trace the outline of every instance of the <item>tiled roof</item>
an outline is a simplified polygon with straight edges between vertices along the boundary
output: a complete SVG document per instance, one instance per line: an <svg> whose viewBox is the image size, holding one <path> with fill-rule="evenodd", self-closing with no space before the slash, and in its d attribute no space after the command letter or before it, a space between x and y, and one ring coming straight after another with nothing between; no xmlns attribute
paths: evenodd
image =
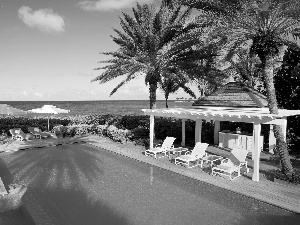
<svg viewBox="0 0 300 225"><path fill-rule="evenodd" d="M241 107L262 108L268 106L267 97L251 87L247 86L240 82L229 82L221 88L215 92L210 95L198 100L193 103L193 106L204 106L225 107Z"/></svg>

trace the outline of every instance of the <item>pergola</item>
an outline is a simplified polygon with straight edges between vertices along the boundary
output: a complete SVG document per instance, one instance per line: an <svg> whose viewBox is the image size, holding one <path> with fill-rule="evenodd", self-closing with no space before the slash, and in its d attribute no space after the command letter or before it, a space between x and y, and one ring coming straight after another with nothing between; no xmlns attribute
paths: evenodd
<svg viewBox="0 0 300 225"><path fill-rule="evenodd" d="M253 124L253 133L251 138L253 139L252 148L252 160L254 160L254 171L252 180L259 181L259 164L261 148L259 139L261 131L261 124L270 124L269 149L270 150L277 144L273 132L272 125L282 125L284 134L286 138L287 120L288 116L300 115L300 110L287 110L283 109L279 110L279 114L271 114L269 113L267 97L253 88L246 85L240 82L229 82L210 95L200 99L193 103L193 105L188 108L153 109L142 109L145 115L150 115L150 148L153 147L154 121L154 116L165 117L170 117L182 119L182 141L181 145L185 146L185 121L188 119L196 121L195 134L195 142L201 141L202 120L210 121L214 120L214 144L218 144L219 142L220 121L243 122Z"/></svg>
<svg viewBox="0 0 300 225"><path fill-rule="evenodd" d="M199 108L189 108L191 109L183 108L155 109L142 109L145 115L150 115L150 148L153 148L154 132L154 116L165 117L169 117L182 119L182 145L185 146L185 123L186 119L194 120L196 122L195 127L195 142L201 142L202 119L208 121L214 120L214 143L217 144L218 140L218 136L220 129L220 121L242 122L249 123L253 123L253 140L252 159L254 162L254 170L252 178L253 181L259 181L259 165L261 149L259 138L261 131L261 124L282 125L284 134L286 137L287 119L288 116L300 115L300 110L279 110L279 114L270 114L268 108L252 108L206 107Z"/></svg>

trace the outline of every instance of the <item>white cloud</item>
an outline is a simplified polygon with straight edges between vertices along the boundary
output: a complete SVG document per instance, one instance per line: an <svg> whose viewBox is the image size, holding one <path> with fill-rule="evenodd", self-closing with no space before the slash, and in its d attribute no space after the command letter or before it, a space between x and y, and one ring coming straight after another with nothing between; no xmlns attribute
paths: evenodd
<svg viewBox="0 0 300 225"><path fill-rule="evenodd" d="M84 1L78 2L79 7L87 11L104 11L119 10L125 8L130 8L136 5L137 0L99 0L97 1ZM139 0L137 1L141 4L146 3L150 3L154 1L155 0Z"/></svg>
<svg viewBox="0 0 300 225"><path fill-rule="evenodd" d="M28 95L27 91L24 91L20 94L24 95Z"/></svg>
<svg viewBox="0 0 300 225"><path fill-rule="evenodd" d="M27 6L22 6L18 11L18 15L21 20L28 26L32 28L36 28L42 31L42 32L51 33L56 33L63 32L65 29L65 23L63 17L53 12L52 9L41 9L34 11L29 7Z"/></svg>
<svg viewBox="0 0 300 225"><path fill-rule="evenodd" d="M37 92L34 93L35 96L40 98L44 96L42 95L44 94Z"/></svg>

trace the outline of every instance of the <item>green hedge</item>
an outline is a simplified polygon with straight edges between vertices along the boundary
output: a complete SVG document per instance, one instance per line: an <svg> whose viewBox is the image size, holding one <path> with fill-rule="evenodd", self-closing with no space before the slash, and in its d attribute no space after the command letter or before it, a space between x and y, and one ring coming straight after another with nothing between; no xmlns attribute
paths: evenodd
<svg viewBox="0 0 300 225"><path fill-rule="evenodd" d="M149 129L150 123L149 116L141 115L127 115L123 116L119 115L94 115L77 116L62 118L50 118L50 130L53 132L69 136L93 133L94 134L108 137L115 141L123 142L129 140L147 146L149 145ZM164 140L166 136L172 136L176 138L175 143L180 144L182 140L182 129L181 128L182 124L181 119L168 118L162 117L155 117L154 134L155 132L155 143L160 143ZM23 117L5 117L0 119L0 133L3 129L9 135L9 129L16 128L21 128L24 132L28 132L28 127L38 127L43 130L47 130L47 117L41 117L31 118ZM214 124L210 121L203 121L202 126L202 135L201 140L206 143L213 144L214 136ZM191 120L186 120L185 128L186 140L186 145L193 146L195 143L195 121ZM242 131L251 132L253 131L253 125L248 123L221 122L221 130L234 130L238 127L240 127ZM262 133L264 136L264 143L268 144L269 129L269 125L262 125Z"/></svg>
<svg viewBox="0 0 300 225"><path fill-rule="evenodd" d="M4 132L8 135L10 135L9 130L15 128L21 128L26 134L28 131L28 127L38 127L43 131L47 130L48 128L48 118L44 117L39 117L31 118L23 117L11 116L9 117L4 117L0 118L0 131L4 130ZM49 123L50 130L55 126L59 124L65 126L69 124L70 120L66 118L61 119L59 118L50 118Z"/></svg>

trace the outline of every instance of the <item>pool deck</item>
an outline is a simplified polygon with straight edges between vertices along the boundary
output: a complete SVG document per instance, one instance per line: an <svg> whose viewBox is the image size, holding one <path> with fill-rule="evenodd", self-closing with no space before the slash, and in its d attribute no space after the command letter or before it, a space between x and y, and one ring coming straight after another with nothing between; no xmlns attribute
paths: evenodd
<svg viewBox="0 0 300 225"><path fill-rule="evenodd" d="M155 166L201 181L253 198L299 214L300 214L300 185L287 185L275 183L272 181L268 180L267 171L279 167L269 160L270 156L269 154L262 153L260 167L260 181L256 182L252 181L253 162L251 157L247 158L248 165L250 169L250 173L244 175L232 181L225 177L215 176L210 176L210 168L204 164L204 168L196 167L189 169L183 166L175 165L173 161L167 157L156 159L144 155L145 148L141 146L137 146L132 143L127 143L123 144L114 142L107 138L90 135L88 136L80 136L72 138L60 138L55 137L41 140L37 139L30 141L22 142L18 141L14 141L8 144L0 145L0 152L4 152L8 153L20 150L24 150L34 148L47 147L66 144L81 143L87 143L92 146L102 148L115 153ZM216 154L225 157L229 155L229 151L215 146L209 146L207 150L208 154Z"/></svg>

